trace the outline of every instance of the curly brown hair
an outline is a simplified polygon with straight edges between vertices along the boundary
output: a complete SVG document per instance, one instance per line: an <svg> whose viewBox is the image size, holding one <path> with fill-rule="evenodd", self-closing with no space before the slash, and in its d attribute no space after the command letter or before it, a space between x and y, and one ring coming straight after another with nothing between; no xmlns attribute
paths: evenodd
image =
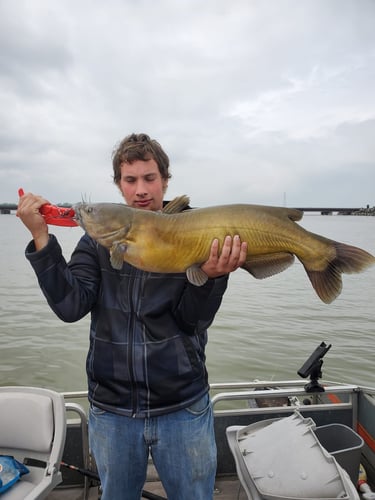
<svg viewBox="0 0 375 500"><path fill-rule="evenodd" d="M154 159L158 166L162 178L167 179L171 178L171 174L169 172L169 158L160 145L156 140L152 139L145 133L137 134L134 133L127 136L117 145L112 154L113 176L114 183L118 184L121 178L121 164L124 162L131 163L137 160L148 161L146 160Z"/></svg>

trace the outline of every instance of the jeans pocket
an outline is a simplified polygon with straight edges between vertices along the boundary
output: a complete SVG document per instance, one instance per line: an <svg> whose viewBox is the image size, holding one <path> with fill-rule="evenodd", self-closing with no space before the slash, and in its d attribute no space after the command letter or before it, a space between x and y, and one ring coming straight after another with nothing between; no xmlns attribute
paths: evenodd
<svg viewBox="0 0 375 500"><path fill-rule="evenodd" d="M92 415L94 417L99 417L105 415L107 412L104 410L92 404L90 406L90 415Z"/></svg>
<svg viewBox="0 0 375 500"><path fill-rule="evenodd" d="M211 404L211 402L208 394L205 394L202 398L197 401L190 406L186 408L186 411L193 415L198 416L204 415L210 408Z"/></svg>

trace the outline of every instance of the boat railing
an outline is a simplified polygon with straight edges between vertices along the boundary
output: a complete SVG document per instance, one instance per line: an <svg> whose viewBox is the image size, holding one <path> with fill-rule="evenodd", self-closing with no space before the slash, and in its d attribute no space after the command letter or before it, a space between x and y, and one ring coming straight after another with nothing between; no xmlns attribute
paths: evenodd
<svg viewBox="0 0 375 500"><path fill-rule="evenodd" d="M358 385L346 384L324 383L322 392L309 393L305 391L306 381L280 381L276 382L258 381L247 383L228 383L211 385L212 401L215 417L249 416L254 418L258 415L266 415L270 417L285 415L297 410L303 413L324 415L325 412L336 413L338 417L344 419L355 430L357 426L358 416L358 400L361 389Z"/></svg>
<svg viewBox="0 0 375 500"><path fill-rule="evenodd" d="M375 389L356 385L327 381L323 381L324 392L311 393L305 392L306 380L264 381L257 380L247 382L236 382L214 383L210 384L211 397L215 415L251 414L264 413L264 406L260 408L250 403L254 400L263 401L266 405L272 398L272 404L267 407L267 413L278 413L289 412L293 409L324 410L332 410L333 403L336 409L350 409L353 413L353 427L356 423L355 420L357 409L358 392L363 392L375 398ZM87 391L72 391L63 393L65 400L70 401L82 400L83 408L87 403ZM230 408L220 408L221 404L231 402ZM236 403L245 402L245 407L240 407Z"/></svg>
<svg viewBox="0 0 375 500"><path fill-rule="evenodd" d="M226 401L255 400L271 400L276 403L280 400L280 404L270 405L276 407L278 412L282 408L293 406L300 407L307 406L311 409L315 406L322 410L326 407L335 404L337 407L348 408L353 406L353 398L359 390L359 387L355 385L335 385L325 386L324 392L307 393L304 386L297 381L294 383L278 383L274 387L267 382L257 382L253 384L213 384L210 389L213 392L212 401L214 408L221 402ZM250 405L249 408L236 410L240 413L246 412L250 409L256 412L257 408ZM284 403L286 397L288 400L288 404ZM224 413L226 410L216 410ZM228 409L227 413L232 411Z"/></svg>
<svg viewBox="0 0 375 500"><path fill-rule="evenodd" d="M74 402L66 401L65 404L66 412L69 413L69 412L74 413L77 418L78 415L79 421L80 431L82 460L83 470L91 470L93 466L89 450L88 431L88 423L87 414L84 408L79 404ZM87 475L83 475L83 485L84 489L83 494L83 500L87 500L89 493L89 488L90 484L89 479ZM71 394L69 399L73 399L76 397ZM79 399L85 396L80 395ZM76 395L78 399L78 392ZM65 399L65 393L64 396Z"/></svg>
<svg viewBox="0 0 375 500"><path fill-rule="evenodd" d="M62 393L65 399L65 400L76 399L87 399L88 392L86 391L88 390L83 390L81 391L74 391L64 392Z"/></svg>

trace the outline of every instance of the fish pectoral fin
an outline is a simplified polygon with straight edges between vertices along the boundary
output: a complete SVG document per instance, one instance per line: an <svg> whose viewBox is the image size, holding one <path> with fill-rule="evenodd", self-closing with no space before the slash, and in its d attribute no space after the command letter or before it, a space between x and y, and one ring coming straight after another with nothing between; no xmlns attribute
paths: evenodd
<svg viewBox="0 0 375 500"><path fill-rule="evenodd" d="M204 285L207 281L208 277L204 271L197 265L192 265L194 266L189 267L186 271L187 278L189 282L196 286L200 286Z"/></svg>
<svg viewBox="0 0 375 500"><path fill-rule="evenodd" d="M113 268L119 270L122 268L124 261L124 253L125 255L127 249L127 245L122 242L114 242L110 250L110 261Z"/></svg>
<svg viewBox="0 0 375 500"><path fill-rule="evenodd" d="M252 256L248 259L242 267L257 279L263 279L274 275L284 271L293 264L295 258L293 254L285 252L278 252L280 253L267 254Z"/></svg>
<svg viewBox="0 0 375 500"><path fill-rule="evenodd" d="M182 195L182 196L177 197L172 200L166 204L162 210L162 213L167 214L172 214L181 212L188 207L190 202L190 198L186 195Z"/></svg>

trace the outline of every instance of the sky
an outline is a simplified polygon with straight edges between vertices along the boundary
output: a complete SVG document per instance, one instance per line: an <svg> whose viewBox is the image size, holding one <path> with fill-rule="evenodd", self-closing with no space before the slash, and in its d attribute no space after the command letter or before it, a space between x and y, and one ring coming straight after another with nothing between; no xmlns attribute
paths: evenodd
<svg viewBox="0 0 375 500"><path fill-rule="evenodd" d="M192 206L244 203L297 207L361 207L375 203L375 0L138 0L0 0L0 202L17 202L18 187L42 195L52 203L75 202L83 200L121 202L120 194L112 179L111 153L119 141L131 132L144 132L160 142L170 158L172 175L166 198L186 194L190 196Z"/></svg>

